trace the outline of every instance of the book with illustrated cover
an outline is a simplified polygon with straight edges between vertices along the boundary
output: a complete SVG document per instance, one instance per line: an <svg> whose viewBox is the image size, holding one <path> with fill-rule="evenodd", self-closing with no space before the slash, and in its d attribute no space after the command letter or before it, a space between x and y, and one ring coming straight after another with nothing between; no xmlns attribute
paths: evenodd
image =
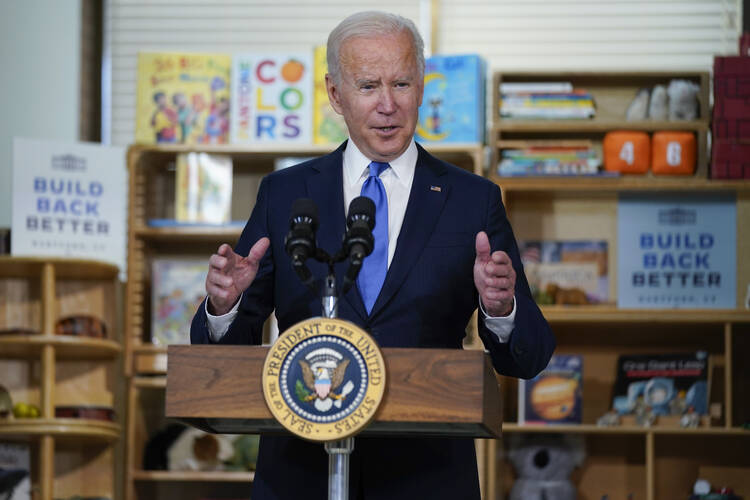
<svg viewBox="0 0 750 500"><path fill-rule="evenodd" d="M343 117L334 110L329 101L325 80L325 76L327 72L326 45L314 47L314 93L313 116L313 143L318 144L339 144L348 138L348 130Z"/></svg>
<svg viewBox="0 0 750 500"><path fill-rule="evenodd" d="M566 424L582 422L583 357L578 355L555 354L551 359L546 368L537 376L529 380L519 379L518 393L519 397L519 407L518 424Z"/></svg>
<svg viewBox="0 0 750 500"><path fill-rule="evenodd" d="M208 266L207 259L158 258L152 261L152 314L151 337L152 343L162 346L173 344L188 344L190 324L198 307L206 296L205 283Z"/></svg>
<svg viewBox="0 0 750 500"><path fill-rule="evenodd" d="M178 154L176 164L175 214L176 222L186 223L226 224L230 221L232 186L232 160L229 156L190 152Z"/></svg>
<svg viewBox="0 0 750 500"><path fill-rule="evenodd" d="M483 60L477 55L438 55L428 58L425 62L424 89L423 102L419 109L419 120L416 128L415 139L421 142L460 143L484 142L485 116L485 77Z"/></svg>
<svg viewBox="0 0 750 500"><path fill-rule="evenodd" d="M138 69L135 141L142 144L166 143L183 144L223 144L229 141L229 116L231 56L223 54L176 53L138 53Z"/></svg>
<svg viewBox="0 0 750 500"><path fill-rule="evenodd" d="M540 304L570 304L577 305L608 302L609 296L608 261L608 243L603 240L583 240L567 241L546 240L542 241L523 241L519 243L521 258L527 278L535 300Z"/></svg>
<svg viewBox="0 0 750 500"><path fill-rule="evenodd" d="M31 493L31 462L30 449L27 444L13 443L0 443L0 496L6 500L30 500L32 496Z"/></svg>
<svg viewBox="0 0 750 500"><path fill-rule="evenodd" d="M649 410L655 415L681 415L690 409L698 415L706 415L708 411L708 356L706 352L701 351L693 353L669 354L622 355L618 358L612 408L621 415L629 415Z"/></svg>
<svg viewBox="0 0 750 500"><path fill-rule="evenodd" d="M293 53L248 53L234 55L232 66L232 142L237 144L256 143L273 143L308 144L312 142L313 76L312 52L295 52Z"/></svg>

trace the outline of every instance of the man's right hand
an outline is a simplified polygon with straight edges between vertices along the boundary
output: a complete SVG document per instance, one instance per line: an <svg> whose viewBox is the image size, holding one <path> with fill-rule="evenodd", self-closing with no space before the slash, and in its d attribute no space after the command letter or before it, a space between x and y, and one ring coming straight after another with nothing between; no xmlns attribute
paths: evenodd
<svg viewBox="0 0 750 500"><path fill-rule="evenodd" d="M208 296L208 311L212 314L217 316L224 315L232 309L242 293L253 281L258 271L260 261L270 245L270 240L264 236L256 242L250 250L247 257L243 257L234 252L230 245L222 244L217 251L209 260L209 268L206 280L206 289Z"/></svg>

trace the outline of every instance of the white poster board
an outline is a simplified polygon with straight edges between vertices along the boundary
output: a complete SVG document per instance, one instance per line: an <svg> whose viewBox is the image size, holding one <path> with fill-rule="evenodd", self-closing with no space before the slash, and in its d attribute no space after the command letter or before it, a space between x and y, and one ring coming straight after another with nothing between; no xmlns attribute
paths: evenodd
<svg viewBox="0 0 750 500"><path fill-rule="evenodd" d="M618 308L733 309L737 307L736 272L737 266L737 219L736 200L733 194L699 193L674 194L669 196L634 193L620 195L618 206Z"/></svg>
<svg viewBox="0 0 750 500"><path fill-rule="evenodd" d="M48 141L14 138L13 149L13 181L12 204L11 251L14 256L71 257L98 260L118 265L124 277L126 262L127 172L125 162L125 148L92 144Z"/></svg>

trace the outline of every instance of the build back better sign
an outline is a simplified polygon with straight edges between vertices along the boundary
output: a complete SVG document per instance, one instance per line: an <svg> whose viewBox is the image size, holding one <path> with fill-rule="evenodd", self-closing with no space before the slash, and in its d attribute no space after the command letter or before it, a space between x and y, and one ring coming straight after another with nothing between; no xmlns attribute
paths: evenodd
<svg viewBox="0 0 750 500"><path fill-rule="evenodd" d="M100 260L115 264L124 272L126 257L126 225L127 179L124 148L91 144L44 141L15 138L13 146L13 185L11 250L13 255L23 256L72 257Z"/></svg>
<svg viewBox="0 0 750 500"><path fill-rule="evenodd" d="M687 195L660 196L648 194L621 194L618 205L618 306L622 308L731 308L737 308L736 281L736 200L735 195L692 193Z"/></svg>

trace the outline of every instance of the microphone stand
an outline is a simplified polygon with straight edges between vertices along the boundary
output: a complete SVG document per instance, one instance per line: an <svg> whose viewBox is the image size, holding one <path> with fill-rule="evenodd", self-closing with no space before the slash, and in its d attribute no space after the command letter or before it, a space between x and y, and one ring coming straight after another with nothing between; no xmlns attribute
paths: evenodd
<svg viewBox="0 0 750 500"><path fill-rule="evenodd" d="M349 437L344 439L325 442L324 447L329 456L328 495L328 500L349 500L349 483L350 457L354 447L354 437ZM318 248L314 258L318 261L328 265L328 273L322 284L321 302L323 318L332 319L338 318L338 304L339 296L336 283L334 264L346 260L347 256L343 249L336 254L331 256L323 250ZM355 281L362 263L358 265L351 265L344 282L344 292L345 294ZM311 290L315 291L312 278L304 263L295 267L302 280Z"/></svg>
<svg viewBox="0 0 750 500"><path fill-rule="evenodd" d="M329 456L328 495L328 500L349 500L349 474L350 456L354 448L354 440L351 436L344 439L326 442L324 447ZM338 297L335 276L333 270L333 263L329 260L329 273L323 284L322 304L323 318L338 318Z"/></svg>

